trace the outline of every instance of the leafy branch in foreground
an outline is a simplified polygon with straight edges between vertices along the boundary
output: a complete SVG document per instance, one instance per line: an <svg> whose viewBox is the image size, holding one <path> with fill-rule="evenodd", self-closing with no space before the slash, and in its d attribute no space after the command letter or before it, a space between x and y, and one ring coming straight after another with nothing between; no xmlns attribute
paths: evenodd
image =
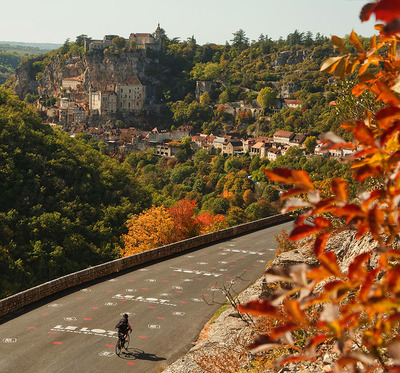
<svg viewBox="0 0 400 373"><path fill-rule="evenodd" d="M301 360L316 360L321 343L334 345L340 353L335 363L338 370L346 369L353 372L400 372L400 252L396 246L400 228L400 97L400 62L397 56L397 44L400 40L400 7L398 1L382 0L365 5L361 13L361 19L366 20L374 13L376 18L384 21L387 25L376 25L381 34L372 38L368 49L364 48L354 30L350 36L350 41L357 51L354 55L349 52L340 38L332 37L333 46L344 54L327 60L321 67L321 71L332 72L341 79L347 74L357 73L359 82L351 92L356 96L368 90L385 106L375 113L366 110L364 120L357 120L344 123L341 127L353 134L354 142L349 144L333 133L327 134L323 140L332 148L350 146L355 150L350 160L353 176L359 183L364 183L372 178L376 180L372 188L358 196L357 200L350 200L345 180L338 178L332 179L330 196L323 199L306 172L284 169L265 171L270 180L293 186L281 196L286 202L285 211L303 209L289 237L295 241L308 236L314 237L313 251L320 264L314 269L304 264L286 268L271 268L265 273L267 283L282 281L289 285L276 294L273 300L253 301L238 307L240 311L259 316L266 316L281 321L269 334L258 337L250 347L253 353L283 345L299 353L283 359L281 364ZM355 257L348 268L342 268L334 252L326 250L327 241L334 234L347 229L356 230L358 239L368 234L379 244L374 252L365 252ZM299 348L292 339L295 331L306 331L309 335L304 348Z"/></svg>

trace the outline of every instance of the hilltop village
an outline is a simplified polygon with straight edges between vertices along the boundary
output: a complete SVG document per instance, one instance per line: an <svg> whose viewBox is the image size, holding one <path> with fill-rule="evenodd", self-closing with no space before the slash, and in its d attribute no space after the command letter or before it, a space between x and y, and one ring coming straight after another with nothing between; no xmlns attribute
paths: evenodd
<svg viewBox="0 0 400 373"><path fill-rule="evenodd" d="M59 126L72 136L82 133L108 145L109 151L123 155L153 148L156 155L172 158L182 147L182 140L189 137L193 152L204 148L210 155L225 154L230 155L251 154L273 161L294 146L301 147L308 156L322 154L339 158L345 157L352 150L343 148L329 151L317 143L319 135L330 130L326 123L321 125L322 129L312 128L312 118L304 119L312 111L319 113L318 105L326 111L328 106L335 107L334 95L329 91L331 83L318 72L313 73L318 79L310 83L311 76L302 80L300 73L311 65L314 69L327 52L317 52L296 47L292 50L265 55L264 50L268 39L263 40L258 49L263 62L258 62L256 68L260 76L246 81L246 72L241 83L233 84L228 74L222 79L223 54L218 65L214 56L210 62L190 64L192 81L179 81L179 85L187 85L178 99L170 98L174 91L159 88L164 84L168 89L173 78L174 65L165 67L160 61L180 45L172 41L165 47L165 32L158 26L154 33L131 33L127 39L116 35L107 35L101 40L93 40L83 35L78 49L78 41L65 46L54 55L36 60L28 66L23 65L17 70L15 91L28 102L30 97L45 120L53 126ZM241 61L249 60L247 48L233 45L228 51ZM281 118L281 125L270 125L274 115L289 111L296 125L289 125L285 118ZM34 71L37 94L31 94L30 88L35 84L25 77ZM199 49L193 39L180 44ZM263 101L259 98L264 90L271 96ZM212 53L219 55L215 50L222 47L214 46ZM327 41L322 38L318 43L322 45Z"/></svg>

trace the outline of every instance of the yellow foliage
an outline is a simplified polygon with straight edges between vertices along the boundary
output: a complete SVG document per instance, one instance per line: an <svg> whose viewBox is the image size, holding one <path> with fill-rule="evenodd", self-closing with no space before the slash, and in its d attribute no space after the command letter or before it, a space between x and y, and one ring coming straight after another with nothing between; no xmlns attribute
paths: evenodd
<svg viewBox="0 0 400 373"><path fill-rule="evenodd" d="M131 219L127 221L128 233L123 236L124 244L125 248L120 251L122 257L128 256L155 248L161 246L165 245L171 242L171 233L173 230L174 223L164 206L158 207L154 206L138 215L134 215Z"/></svg>

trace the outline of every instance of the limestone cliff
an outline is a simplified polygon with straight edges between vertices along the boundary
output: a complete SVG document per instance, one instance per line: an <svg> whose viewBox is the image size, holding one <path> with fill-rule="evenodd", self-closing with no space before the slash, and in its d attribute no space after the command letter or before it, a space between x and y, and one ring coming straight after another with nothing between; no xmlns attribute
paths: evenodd
<svg viewBox="0 0 400 373"><path fill-rule="evenodd" d="M147 93L151 100L152 93L154 92L154 87L158 82L157 78L151 76L147 73L147 69L152 66L159 63L155 57L148 57L146 50L135 50L133 51L121 51L114 53L100 51L90 52L82 56L76 56L66 57L57 53L28 60L21 64L16 71L16 80L14 90L22 100L27 93L35 93L44 96L59 96L62 91L62 80L66 78L77 77L82 77L82 83L79 90L81 94L87 94L90 89L94 91L106 89L107 84L120 82L130 75L134 75L138 76L142 84L146 85ZM37 62L41 62L41 66L37 67Z"/></svg>

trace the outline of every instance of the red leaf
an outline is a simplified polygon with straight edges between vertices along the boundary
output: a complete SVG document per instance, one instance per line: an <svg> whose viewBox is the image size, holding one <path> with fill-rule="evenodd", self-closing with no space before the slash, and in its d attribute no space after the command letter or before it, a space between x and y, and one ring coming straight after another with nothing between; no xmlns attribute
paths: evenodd
<svg viewBox="0 0 400 373"><path fill-rule="evenodd" d="M384 27L383 31L386 35L387 36L391 36L400 32L400 20L398 17L390 22Z"/></svg>
<svg viewBox="0 0 400 373"><path fill-rule="evenodd" d="M319 255L318 258L319 261L324 268L334 276L341 277L342 273L338 264L336 254L331 251L327 251L329 252L324 252Z"/></svg>
<svg viewBox="0 0 400 373"><path fill-rule="evenodd" d="M330 225L330 220L322 217L321 216L315 217L314 222L314 224L321 229L328 228Z"/></svg>
<svg viewBox="0 0 400 373"><path fill-rule="evenodd" d="M307 345L307 348L314 348L328 339L326 335L321 334L313 336L310 340L309 338Z"/></svg>
<svg viewBox="0 0 400 373"><path fill-rule="evenodd" d="M319 214L321 214L325 212L329 212L332 208L333 206L334 198L328 198L321 201L316 204L314 209L313 212L314 215Z"/></svg>
<svg viewBox="0 0 400 373"><path fill-rule="evenodd" d="M400 2L397 0L381 0L370 10L369 16L371 13L375 13L376 19L379 20L386 22L390 22L396 18L400 16Z"/></svg>
<svg viewBox="0 0 400 373"><path fill-rule="evenodd" d="M290 185L296 185L305 188L312 189L314 188L313 184L308 175L307 172L300 170L292 170L280 168L276 168L272 170L265 170L265 174L269 177L271 181L275 181Z"/></svg>
<svg viewBox="0 0 400 373"><path fill-rule="evenodd" d="M366 217L366 213L357 205L353 204L347 204L344 206L335 208L333 212L338 217L345 218L347 224L351 222L354 218L364 218Z"/></svg>
<svg viewBox="0 0 400 373"><path fill-rule="evenodd" d="M294 241L295 241L308 236L321 230L318 226L305 224L295 227L290 234L289 238Z"/></svg>
<svg viewBox="0 0 400 373"><path fill-rule="evenodd" d="M395 294L399 292L400 292L400 269L398 268L394 268L389 270L386 276L387 278L388 288L391 293Z"/></svg>
<svg viewBox="0 0 400 373"><path fill-rule="evenodd" d="M373 132L362 122L358 122L356 127L353 132L354 135L359 142L364 145L369 146L375 147L375 140Z"/></svg>
<svg viewBox="0 0 400 373"><path fill-rule="evenodd" d="M385 107L377 112L375 116L375 119L379 125L380 128L385 129L389 127L392 121L400 118L400 108L396 107Z"/></svg>
<svg viewBox="0 0 400 373"><path fill-rule="evenodd" d="M368 218L371 234L376 240L380 240L380 235L384 221L384 216L383 211L376 207L373 208L373 209L369 211L368 216Z"/></svg>
<svg viewBox="0 0 400 373"><path fill-rule="evenodd" d="M379 166L375 166L366 165L356 168L354 168L354 175L357 180L357 181L362 182L367 178L372 176L376 176L376 177L380 176L380 174L382 170L382 166L378 165Z"/></svg>
<svg viewBox="0 0 400 373"><path fill-rule="evenodd" d="M363 266L370 258L370 253L363 253L354 258L352 262L349 267L348 276L351 281L355 281L360 279L364 279L365 275L365 269L364 271Z"/></svg>
<svg viewBox="0 0 400 373"><path fill-rule="evenodd" d="M256 300L248 302L249 303L242 305L240 305L236 308L241 312L251 314L255 316L269 316L273 317L277 319L282 319L283 317L281 313L279 313L278 309L265 300L262 301Z"/></svg>
<svg viewBox="0 0 400 373"><path fill-rule="evenodd" d="M285 311L290 315L291 319L298 323L302 324L306 323L306 318L303 312L300 308L300 306L298 302L292 299L288 299L285 303Z"/></svg>
<svg viewBox="0 0 400 373"><path fill-rule="evenodd" d="M348 196L348 194L346 190L346 182L342 179L338 178L334 178L332 181L331 185L332 191L336 197L342 200L342 201L346 201Z"/></svg>
<svg viewBox="0 0 400 373"><path fill-rule="evenodd" d="M300 187L296 187L298 188L292 188L282 194L281 199L281 200L286 199L290 197L295 196L301 194L308 193L309 189L307 187L307 189Z"/></svg>
<svg viewBox="0 0 400 373"><path fill-rule="evenodd" d="M271 340L269 336L265 335L260 335L258 336L257 336L253 343L248 346L249 350L253 353L257 353L265 350L277 347L280 347L282 344L278 342Z"/></svg>
<svg viewBox="0 0 400 373"><path fill-rule="evenodd" d="M380 271L380 268L375 268L368 273L365 280L362 285L359 292L359 300L362 302L366 302L368 298L368 295L372 285L375 280L377 275Z"/></svg>
<svg viewBox="0 0 400 373"><path fill-rule="evenodd" d="M314 245L314 252L316 256L319 256L324 250L326 246L326 244L329 238L330 234L329 232L324 232L326 233L321 233L316 239Z"/></svg>
<svg viewBox="0 0 400 373"><path fill-rule="evenodd" d="M398 133L400 129L400 121L397 121L394 125L386 129L380 138L380 145L383 147L386 143L393 135Z"/></svg>
<svg viewBox="0 0 400 373"><path fill-rule="evenodd" d="M368 21L377 4L376 2L372 3L365 4L361 11L360 14L360 18L362 22L367 21Z"/></svg>
<svg viewBox="0 0 400 373"><path fill-rule="evenodd" d="M286 333L291 331L296 330L300 327L299 326L297 323L293 322L288 322L283 325L276 327L271 331L270 335L272 339L276 339L282 335Z"/></svg>
<svg viewBox="0 0 400 373"><path fill-rule="evenodd" d="M381 100L386 103L394 106L398 106L400 103L400 98L382 81L377 79L376 86L379 90L379 95L376 100L376 101ZM400 1L398 4L399 4L400 7Z"/></svg>

